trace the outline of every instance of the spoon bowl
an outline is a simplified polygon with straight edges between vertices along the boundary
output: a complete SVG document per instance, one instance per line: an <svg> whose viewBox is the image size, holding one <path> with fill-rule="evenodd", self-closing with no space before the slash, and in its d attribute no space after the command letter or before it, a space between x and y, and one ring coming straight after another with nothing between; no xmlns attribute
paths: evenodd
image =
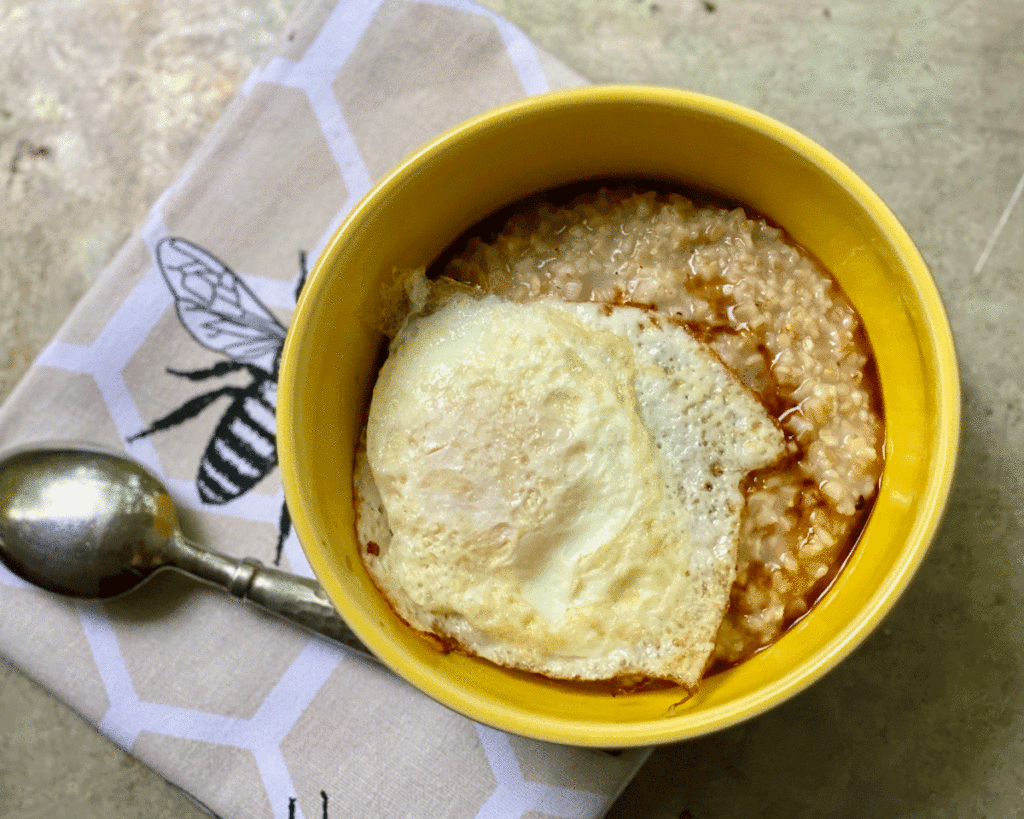
<svg viewBox="0 0 1024 819"><path fill-rule="evenodd" d="M87 444L52 444L15 449L0 457L0 559L14 574L47 591L79 599L108 599L129 592L161 568L175 569L224 590L304 628L366 651L350 630L316 581L266 567L250 557L240 560L199 547L182 537L174 502L158 478L128 456Z"/></svg>
<svg viewBox="0 0 1024 819"><path fill-rule="evenodd" d="M151 575L154 570L166 564L169 545L179 528L174 504L160 482L138 463L99 448L82 446L24 449L12 452L0 460L0 557L9 569L31 583L58 594L85 599L111 598L131 590Z"/></svg>

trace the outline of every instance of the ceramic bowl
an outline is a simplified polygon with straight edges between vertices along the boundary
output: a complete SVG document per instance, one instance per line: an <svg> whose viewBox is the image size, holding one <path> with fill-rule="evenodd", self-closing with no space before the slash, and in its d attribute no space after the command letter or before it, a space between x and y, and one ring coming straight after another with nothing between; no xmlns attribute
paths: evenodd
<svg viewBox="0 0 1024 819"><path fill-rule="evenodd" d="M476 720L520 735L581 746L621 747L657 744L695 737L758 715L808 687L853 651L889 611L919 566L936 531L950 488L959 433L959 391L955 351L944 309L922 257L889 209L850 169L805 136L757 112L703 95L649 87L588 87L538 96L486 113L445 133L401 162L353 209L313 267L288 332L279 378L279 454L287 502L313 571L353 630L384 663L430 697ZM532 193L595 177L647 177L704 188L745 204L778 224L830 269L860 313L877 357L886 423L885 466L879 495L859 543L839 577L818 604L774 645L738 666L706 678L695 695L682 702L679 690L659 690L613 696L604 691L510 671L458 653L441 653L399 621L373 586L356 551L351 481L353 451L367 407L383 343L367 316L380 282L396 268L427 266L457 237L485 216Z"/></svg>

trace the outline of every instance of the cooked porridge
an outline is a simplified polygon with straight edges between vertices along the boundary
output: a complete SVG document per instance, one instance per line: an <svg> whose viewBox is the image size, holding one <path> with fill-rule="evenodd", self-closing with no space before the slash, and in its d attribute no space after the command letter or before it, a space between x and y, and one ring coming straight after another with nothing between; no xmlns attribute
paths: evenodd
<svg viewBox="0 0 1024 819"><path fill-rule="evenodd" d="M647 306L672 317L705 341L760 399L784 430L788 450L781 463L752 473L746 481L737 570L729 611L718 632L714 666L735 664L776 639L816 601L845 562L874 499L882 468L883 421L871 352L857 314L831 276L774 227L736 207L700 205L679 193L602 188L561 205L554 200L532 204L511 217L496 235L476 236L444 264L444 274L513 301L525 302L549 295L566 300Z"/></svg>

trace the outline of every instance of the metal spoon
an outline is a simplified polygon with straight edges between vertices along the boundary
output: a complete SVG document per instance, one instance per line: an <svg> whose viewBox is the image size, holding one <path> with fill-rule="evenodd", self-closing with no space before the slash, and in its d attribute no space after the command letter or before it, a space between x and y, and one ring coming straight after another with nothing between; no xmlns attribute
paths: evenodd
<svg viewBox="0 0 1024 819"><path fill-rule="evenodd" d="M286 620L366 652L330 602L321 586L312 580L270 568L251 558L240 560L203 549L182 537L173 501L160 481L141 465L123 455L89 445L42 445L12 451L0 458L0 559L16 575L51 592L83 599L108 599L132 590L158 570L172 568L225 590Z"/></svg>

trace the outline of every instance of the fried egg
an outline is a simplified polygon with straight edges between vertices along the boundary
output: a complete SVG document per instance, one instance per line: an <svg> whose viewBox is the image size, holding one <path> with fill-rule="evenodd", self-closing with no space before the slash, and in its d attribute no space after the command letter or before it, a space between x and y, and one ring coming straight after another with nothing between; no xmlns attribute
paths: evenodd
<svg viewBox="0 0 1024 819"><path fill-rule="evenodd" d="M784 450L783 434L758 400L715 355L681 326L642 308L542 300L521 304L454 289L437 292L428 307L412 314L394 338L375 385L355 474L358 533L368 571L395 611L413 628L498 664L563 679L608 680L643 677L670 680L693 689L707 665L735 576L737 540L743 503L740 481L748 472L776 461Z"/></svg>

